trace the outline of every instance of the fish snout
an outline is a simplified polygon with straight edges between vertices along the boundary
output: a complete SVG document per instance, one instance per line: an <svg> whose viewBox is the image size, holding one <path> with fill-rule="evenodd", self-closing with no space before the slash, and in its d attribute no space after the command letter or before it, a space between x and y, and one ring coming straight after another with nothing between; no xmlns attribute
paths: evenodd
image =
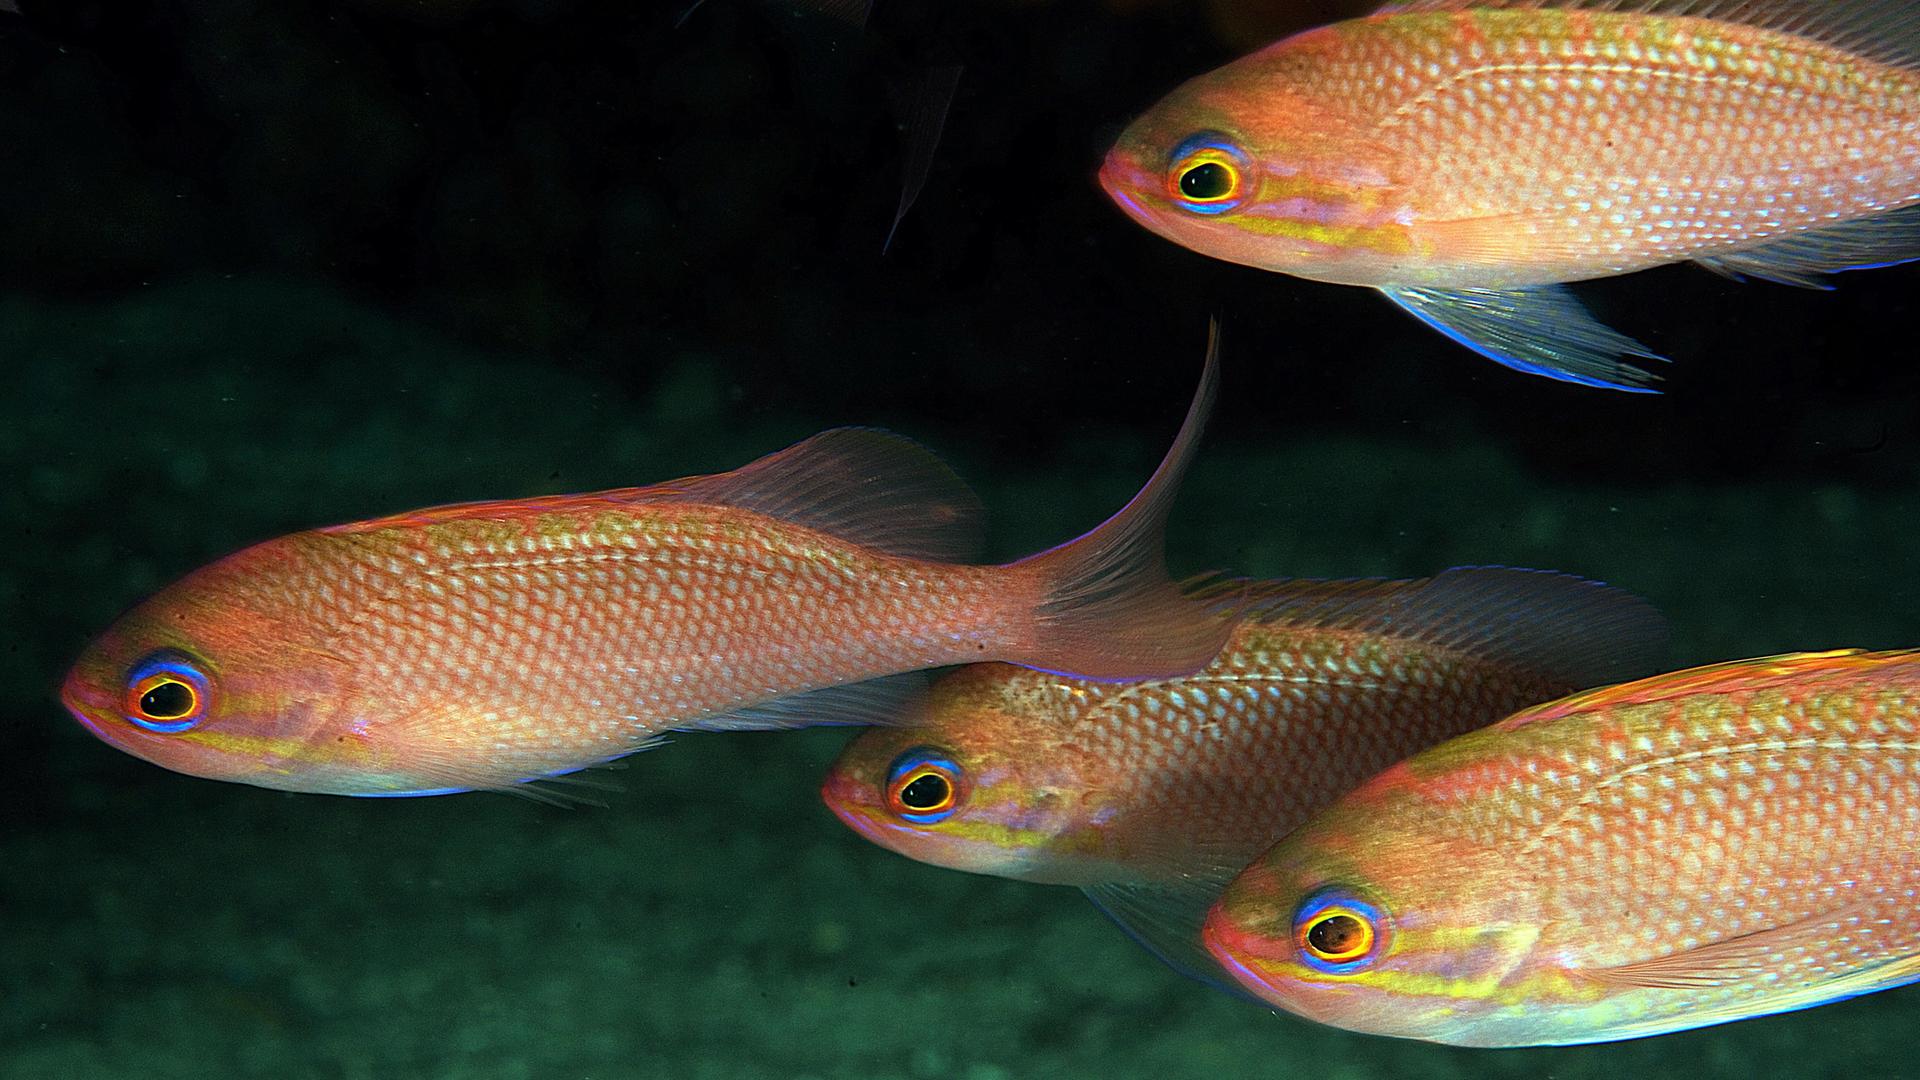
<svg viewBox="0 0 1920 1080"><path fill-rule="evenodd" d="M113 697L88 678L82 666L76 666L66 677L59 690L59 698L63 706L76 721L97 737L111 741L105 726L112 714Z"/></svg>
<svg viewBox="0 0 1920 1080"><path fill-rule="evenodd" d="M835 767L828 772L822 784L820 795L822 802L843 824L872 842L881 843L882 831L873 817L879 810L869 787L844 770Z"/></svg>
<svg viewBox="0 0 1920 1080"><path fill-rule="evenodd" d="M1151 225L1156 218L1143 194L1155 183L1155 178L1145 170L1123 145L1115 145L1107 154L1098 173L1098 182L1110 199L1132 218L1143 225Z"/></svg>

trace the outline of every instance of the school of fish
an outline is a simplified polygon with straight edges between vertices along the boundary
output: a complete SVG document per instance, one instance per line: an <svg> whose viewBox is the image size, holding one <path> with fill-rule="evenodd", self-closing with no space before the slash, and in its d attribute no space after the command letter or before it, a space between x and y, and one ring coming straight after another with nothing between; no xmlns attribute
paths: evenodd
<svg viewBox="0 0 1920 1080"><path fill-rule="evenodd" d="M1798 653L1661 673L1667 623L1632 593L1561 573L1461 566L1418 580L1249 580L1214 573L1177 585L1165 567L1163 533L1218 388L1218 328L1184 422L1160 466L1128 505L1081 537L1005 565L974 565L979 505L955 475L916 443L874 429L836 428L731 471L626 489L441 506L272 538L194 571L128 611L84 649L59 691L67 711L100 741L177 773L296 792L394 798L497 790L562 801L572 775L654 745L664 733L864 724L827 772L820 796L842 823L879 846L935 866L1081 889L1138 942L1180 971L1293 1015L1354 1031L1472 1047L1564 1045L1643 1037L1799 1009L1920 980L1920 651ZM1565 285L1689 260L1726 275L1821 287L1830 273L1920 258L1920 9L1906 0L1403 0L1369 16L1302 32L1182 85L1127 127L1098 169L1104 191L1141 226L1195 252L1296 277L1372 288L1455 341L1514 369L1585 386L1651 392L1656 351L1595 319ZM922 191L961 71L933 68L919 97L895 228Z"/></svg>

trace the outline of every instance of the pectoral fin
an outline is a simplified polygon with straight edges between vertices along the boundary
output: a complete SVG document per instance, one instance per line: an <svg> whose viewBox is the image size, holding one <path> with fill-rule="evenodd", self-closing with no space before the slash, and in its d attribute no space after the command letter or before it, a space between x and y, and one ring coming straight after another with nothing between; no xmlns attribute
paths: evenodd
<svg viewBox="0 0 1920 1080"><path fill-rule="evenodd" d="M1920 205L1788 235L1751 248L1697 260L1702 266L1737 279L1746 276L1807 288L1831 289L1825 276L1843 271L1895 265L1920 259Z"/></svg>
<svg viewBox="0 0 1920 1080"><path fill-rule="evenodd" d="M1846 916L1838 913L1824 913L1778 926L1741 935L1676 953L1592 972L1598 980L1626 987L1672 989L1719 987L1748 982L1780 967L1789 955L1802 948L1817 956L1830 952L1833 938L1846 933ZM1909 981L1912 976L1903 974L1900 981Z"/></svg>
<svg viewBox="0 0 1920 1080"><path fill-rule="evenodd" d="M1830 955L1833 936L1844 932L1845 917L1833 912L1660 958L1593 972L1596 979L1622 987L1683 990L1735 986L1760 979L1781 967L1782 958L1804 944L1818 955ZM1781 987L1754 987L1756 993L1729 995L1718 1002L1687 1011L1683 1016L1658 1015L1653 1019L1607 1031L1608 1039L1625 1039L1805 1008L1920 981L1920 958L1892 952L1886 957L1830 967L1825 978Z"/></svg>
<svg viewBox="0 0 1920 1080"><path fill-rule="evenodd" d="M1657 393L1651 384L1660 377L1624 361L1624 357L1665 360L1643 344L1598 322L1578 299L1560 285L1504 290L1473 288L1451 290L1412 286L1383 286L1380 291L1418 319L1475 352L1515 370L1582 385L1639 393Z"/></svg>
<svg viewBox="0 0 1920 1080"><path fill-rule="evenodd" d="M1251 996L1220 968L1200 943L1200 931L1207 909L1216 901L1232 874L1225 871L1171 884L1107 883L1087 887L1083 890L1091 901L1141 946L1181 974L1228 993L1252 1000Z"/></svg>

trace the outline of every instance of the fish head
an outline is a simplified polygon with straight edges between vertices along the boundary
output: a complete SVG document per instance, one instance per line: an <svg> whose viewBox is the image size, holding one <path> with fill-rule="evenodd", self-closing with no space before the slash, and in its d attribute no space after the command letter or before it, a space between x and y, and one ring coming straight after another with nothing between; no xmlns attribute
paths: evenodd
<svg viewBox="0 0 1920 1080"><path fill-rule="evenodd" d="M1536 977L1533 953L1543 925L1527 882L1477 840L1451 806L1404 787L1405 764L1379 776L1282 840L1235 877L1209 912L1202 933L1204 945L1225 970L1254 995L1291 1013L1349 1030L1462 1045L1483 1045L1492 1029L1512 1030Z"/></svg>
<svg viewBox="0 0 1920 1080"><path fill-rule="evenodd" d="M878 845L924 863L977 873L1047 883L1079 883L1100 878L1087 867L1099 849L1099 785L1088 783L1087 759L1069 742L1081 681L996 663L963 668L937 681L925 700L922 713L903 725L870 728L853 739L832 766L822 786L822 799L843 823Z"/></svg>
<svg viewBox="0 0 1920 1080"><path fill-rule="evenodd" d="M322 564L332 547L312 534L294 534L241 551L186 576L124 614L82 652L61 687L62 702L79 723L108 744L164 768L195 776L291 790L314 790L301 782L313 764L334 754L335 709L349 673L341 658L326 652L325 641L335 626L319 616L319 584L333 569Z"/></svg>
<svg viewBox="0 0 1920 1080"><path fill-rule="evenodd" d="M1315 57L1293 39L1187 82L1124 129L1098 171L1101 186L1125 213L1154 234L1202 254L1258 268L1328 280L1345 280L1339 269L1346 263L1395 254L1406 244L1405 211L1398 203L1393 155L1372 144L1341 118L1342 107L1315 90Z"/></svg>

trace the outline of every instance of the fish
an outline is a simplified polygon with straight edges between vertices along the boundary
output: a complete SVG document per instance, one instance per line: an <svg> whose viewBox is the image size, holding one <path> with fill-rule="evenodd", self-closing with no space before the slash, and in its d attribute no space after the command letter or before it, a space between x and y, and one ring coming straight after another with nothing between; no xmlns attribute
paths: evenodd
<svg viewBox="0 0 1920 1080"><path fill-rule="evenodd" d="M1409 0L1365 16L1304 31L1187 82L1125 128L1100 167L1099 182L1124 213L1157 235L1210 257L1322 282L1370 287L1449 339L1514 370L1590 387L1652 394L1660 376L1634 361L1666 358L1598 320L1566 285L1688 260L1728 276L1826 289L1829 274L1920 259L1920 8L1902 0Z"/></svg>
<svg viewBox="0 0 1920 1080"><path fill-rule="evenodd" d="M1370 779L1264 853L1225 889L1202 930L1208 950L1244 988L1284 1011L1356 1031L1482 1048L1577 1044L1643 1037L1820 1005L1920 979L1920 851L1920 651L1838 650L1723 663L1590 691L1539 706L1411 757Z"/></svg>
<svg viewBox="0 0 1920 1080"><path fill-rule="evenodd" d="M1230 878L1279 838L1348 789L1408 754L1569 690L1655 671L1668 631L1655 608L1624 590L1553 572L1468 566L1418 580L1198 582L1193 595L1238 608L1236 629L1214 662L1193 676L1103 684L996 664L974 664L944 677L918 702L916 718L858 733L830 768L821 788L824 803L850 828L879 846L932 865L1038 883L1077 886L1129 934L1176 969L1212 984L1229 982L1198 945L1202 917Z"/></svg>
<svg viewBox="0 0 1920 1080"><path fill-rule="evenodd" d="M970 661L1001 660L1104 679L1181 674L1206 665L1231 631L1231 620L1184 595L1164 569L1163 526L1218 386L1218 333L1211 335L1200 385L1172 448L1132 502L1081 538L1002 566L960 562L978 540L978 503L957 477L917 443L875 429L833 429L733 471L637 488L441 507L283 535L203 567L133 608L86 648L61 687L62 702L83 727L116 748L180 773L289 791L369 796L433 795L480 789L516 791L645 749L667 731L764 729L891 717L910 693L900 674Z"/></svg>

